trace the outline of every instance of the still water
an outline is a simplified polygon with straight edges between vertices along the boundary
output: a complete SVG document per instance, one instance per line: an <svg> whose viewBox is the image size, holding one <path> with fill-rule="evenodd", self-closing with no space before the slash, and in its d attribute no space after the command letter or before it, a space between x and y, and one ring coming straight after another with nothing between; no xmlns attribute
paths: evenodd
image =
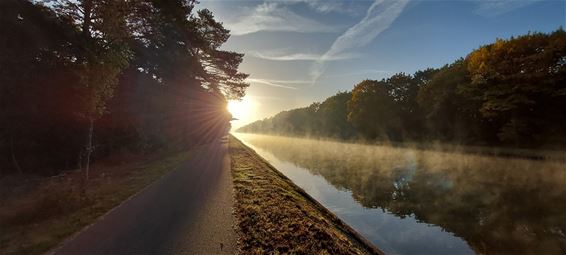
<svg viewBox="0 0 566 255"><path fill-rule="evenodd" d="M365 145L264 135L236 134L238 138L253 149L313 197L364 236L387 254L566 254L566 167L564 163L526 160L391 147L387 146Z"/></svg>

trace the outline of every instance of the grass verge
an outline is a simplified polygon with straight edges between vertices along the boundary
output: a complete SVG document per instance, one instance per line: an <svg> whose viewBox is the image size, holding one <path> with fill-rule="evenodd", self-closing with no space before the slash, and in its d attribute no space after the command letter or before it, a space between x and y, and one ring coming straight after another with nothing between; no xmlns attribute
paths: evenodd
<svg viewBox="0 0 566 255"><path fill-rule="evenodd" d="M239 247L242 254L383 254L381 252L311 197L253 151L231 135L229 146L235 193L235 212L238 231L240 236Z"/></svg>
<svg viewBox="0 0 566 255"><path fill-rule="evenodd" d="M14 181L0 180L0 184L5 186L0 192L0 254L40 254L47 251L65 239L93 222L98 218L122 202L185 161L190 153L184 152L167 153L149 158L139 156L128 159L128 163L116 164L98 164L94 166L85 196L81 194L79 183L81 173L77 171L54 177L40 178ZM10 187L6 187L8 182Z"/></svg>

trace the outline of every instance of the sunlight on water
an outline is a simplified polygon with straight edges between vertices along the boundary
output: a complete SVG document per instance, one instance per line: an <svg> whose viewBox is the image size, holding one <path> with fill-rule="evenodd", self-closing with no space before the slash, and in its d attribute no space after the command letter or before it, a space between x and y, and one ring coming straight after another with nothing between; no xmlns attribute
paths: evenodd
<svg viewBox="0 0 566 255"><path fill-rule="evenodd" d="M566 248L566 168L563 163L501 158L485 156L344 143L263 135L235 134L239 138L329 209L388 254L416 254L525 253L563 253Z"/></svg>

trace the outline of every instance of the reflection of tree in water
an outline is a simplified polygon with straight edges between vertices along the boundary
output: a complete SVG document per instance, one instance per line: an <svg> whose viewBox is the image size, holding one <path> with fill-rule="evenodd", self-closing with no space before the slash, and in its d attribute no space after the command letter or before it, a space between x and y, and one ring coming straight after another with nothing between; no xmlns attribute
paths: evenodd
<svg viewBox="0 0 566 255"><path fill-rule="evenodd" d="M566 182L566 169L559 163L467 155L376 146L369 146L300 139L259 136L249 136L245 140L258 148L268 151L281 159L295 164L323 177L336 188L351 190L353 198L365 207L382 209L402 218L412 215L419 221L436 225L464 239L477 253L488 254L511 253L558 254L566 253Z"/></svg>

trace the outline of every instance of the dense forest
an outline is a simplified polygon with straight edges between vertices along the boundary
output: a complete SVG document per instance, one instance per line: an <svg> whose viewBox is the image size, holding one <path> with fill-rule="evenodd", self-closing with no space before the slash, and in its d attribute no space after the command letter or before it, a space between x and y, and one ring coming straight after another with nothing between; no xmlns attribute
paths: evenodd
<svg viewBox="0 0 566 255"><path fill-rule="evenodd" d="M68 169L88 169L91 160L101 158L121 150L149 153L176 148L185 148L208 139L228 128L230 116L225 107L227 99L242 97L248 85L245 81L247 74L239 73L238 68L244 54L220 50L220 46L228 40L230 34L208 9L195 11L196 0L157 0L113 1L107 0L51 1L4 0L0 2L0 126L0 174L25 173L52 175Z"/></svg>
<svg viewBox="0 0 566 255"><path fill-rule="evenodd" d="M374 141L417 142L438 141L442 142L475 145L531 148L552 147L564 147L566 143L566 49L566 32L561 28L551 33L533 33L508 39L498 39L494 43L480 47L461 59L437 69L431 68L411 74L399 73L383 80L365 80L356 85L351 92L340 92L320 103L314 103L307 107L282 112L272 117L252 123L239 129L240 132L286 134L302 136L316 136L346 139L365 139Z"/></svg>

